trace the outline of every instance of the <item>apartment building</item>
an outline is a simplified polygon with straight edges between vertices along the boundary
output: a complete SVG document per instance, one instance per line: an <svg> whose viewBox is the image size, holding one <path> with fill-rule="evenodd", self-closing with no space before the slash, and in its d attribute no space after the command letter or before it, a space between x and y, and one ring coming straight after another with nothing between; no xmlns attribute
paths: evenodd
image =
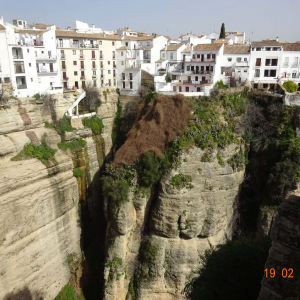
<svg viewBox="0 0 300 300"><path fill-rule="evenodd" d="M117 86L116 50L121 46L121 37L116 35L108 35L104 33L88 33L78 32L74 30L56 30L56 45L59 51L62 82L64 89L84 88L89 81L94 87L113 86Z"/></svg>
<svg viewBox="0 0 300 300"><path fill-rule="evenodd" d="M234 45L225 45L224 49L224 53L222 58L221 73L220 78L226 85L230 85L230 81L234 81L238 85L244 83L249 77L250 50L250 45L242 45L236 44Z"/></svg>
<svg viewBox="0 0 300 300"><path fill-rule="evenodd" d="M18 20L14 20L15 25L4 22L2 21L0 35L0 83L11 84L14 95L24 97L33 95L37 93L58 93L62 92L58 68L58 60L56 52L55 37L55 26L51 27L46 30L38 30L24 29L27 25L26 21Z"/></svg>
<svg viewBox="0 0 300 300"><path fill-rule="evenodd" d="M208 91L212 88L216 81L218 81L220 76L220 66L222 59L224 48L224 44L219 43L215 44L200 44L195 46L191 44L182 51L182 59L181 68L182 74L176 77L177 81L172 81L172 91L182 93L199 93L199 95L203 94L207 95Z"/></svg>
<svg viewBox="0 0 300 300"><path fill-rule="evenodd" d="M133 37L135 36L126 36L122 38L122 46L117 49L117 62L118 84L121 94L135 96L139 95L141 88L141 71L143 70L155 76L156 66L155 62L160 59L160 50L167 44L168 40L166 37L153 35L154 36Z"/></svg>

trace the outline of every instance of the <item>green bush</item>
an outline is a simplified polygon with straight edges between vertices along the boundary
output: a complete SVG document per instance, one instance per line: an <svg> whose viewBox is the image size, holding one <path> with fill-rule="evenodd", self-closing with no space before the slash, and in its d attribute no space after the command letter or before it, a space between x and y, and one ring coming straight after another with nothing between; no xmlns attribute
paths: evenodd
<svg viewBox="0 0 300 300"><path fill-rule="evenodd" d="M184 293L188 299L193 300L227 299L234 300L250 300L257 299L261 286L261 281L263 277L265 264L271 244L269 237L264 237L256 240L248 240L244 239L233 241L227 241L225 245L220 245L215 249L207 250L204 255L200 257L202 265L202 267L198 272L199 275L185 286Z"/></svg>
<svg viewBox="0 0 300 300"><path fill-rule="evenodd" d="M284 89L285 88L287 92L292 93L296 92L299 88L298 84L297 84L294 82L290 80L287 80L289 81L285 81L283 84Z"/></svg>
<svg viewBox="0 0 300 300"><path fill-rule="evenodd" d="M103 123L101 118L98 118L97 116L93 116L89 118L84 118L82 119L82 123L85 127L90 128L95 135L101 134L102 130L104 127Z"/></svg>
<svg viewBox="0 0 300 300"><path fill-rule="evenodd" d="M118 99L117 105L117 109L116 114L114 119L114 123L112 131L112 140L117 150L123 145L126 139L126 136L124 132L120 130L121 125L122 121L122 116L121 118L122 112L122 107L120 101L120 99Z"/></svg>
<svg viewBox="0 0 300 300"><path fill-rule="evenodd" d="M171 83L171 79L169 75L166 75L165 78L166 83Z"/></svg>
<svg viewBox="0 0 300 300"><path fill-rule="evenodd" d="M239 171L243 169L245 165L245 155L243 151L239 151L238 153L234 154L231 158L227 160L228 164L235 170Z"/></svg>
<svg viewBox="0 0 300 300"><path fill-rule="evenodd" d="M45 128L51 128L56 130L58 134L62 136L64 133L65 132L71 132L76 129L72 127L70 121L65 114L57 123L59 123L56 125L50 122L46 121L45 124Z"/></svg>
<svg viewBox="0 0 300 300"><path fill-rule="evenodd" d="M34 158L40 159L43 163L47 162L50 158L54 157L56 150L53 149L49 147L46 143L44 139L42 139L41 144L42 145L37 146L31 143L25 145L23 149L15 156L10 160L14 161L23 160L25 159Z"/></svg>
<svg viewBox="0 0 300 300"><path fill-rule="evenodd" d="M156 258L158 253L158 247L152 243L151 242L150 240L146 240L146 241L142 243L140 248L139 251L140 258L141 262L146 263L150 263L154 261L155 261Z"/></svg>
<svg viewBox="0 0 300 300"><path fill-rule="evenodd" d="M67 284L63 288L55 298L54 300L84 300L84 297L82 295L78 295L75 291L74 288Z"/></svg>
<svg viewBox="0 0 300 300"><path fill-rule="evenodd" d="M39 93L37 93L33 96L35 99L36 100L40 100L41 97Z"/></svg>
<svg viewBox="0 0 300 300"><path fill-rule="evenodd" d="M180 174L176 174L176 175L172 177L170 183L175 187L179 189L186 188L190 188L190 189L194 186L190 183L192 182L192 177L188 175Z"/></svg>
<svg viewBox="0 0 300 300"><path fill-rule="evenodd" d="M139 179L139 184L144 187L150 187L157 182L158 182L169 166L168 161L165 156L161 158L162 157L155 156L157 155L153 152L146 152L141 159L137 164L137 167Z"/></svg>
<svg viewBox="0 0 300 300"><path fill-rule="evenodd" d="M222 158L218 152L217 154L217 158L218 162L220 165L220 166L224 167L225 165L225 164Z"/></svg>
<svg viewBox="0 0 300 300"><path fill-rule="evenodd" d="M78 178L82 178L80 177L82 176L84 172L79 168L74 168L73 171L73 176L75 176L78 180Z"/></svg>
<svg viewBox="0 0 300 300"><path fill-rule="evenodd" d="M228 89L228 86L223 83L223 80L219 80L221 81L217 81L215 85L217 88L225 90Z"/></svg>
<svg viewBox="0 0 300 300"><path fill-rule="evenodd" d="M82 139L77 139L79 140L75 140L67 142L60 142L57 144L59 148L65 151L68 149L72 150L76 149L80 149L84 147L86 145L86 141Z"/></svg>
<svg viewBox="0 0 300 300"><path fill-rule="evenodd" d="M113 212L116 212L117 208L124 202L128 202L129 186L128 182L121 180L115 179L111 176L104 176L103 179L103 191L104 195L108 197L112 204L113 208Z"/></svg>
<svg viewBox="0 0 300 300"><path fill-rule="evenodd" d="M122 259L118 257L114 257L106 266L106 268L109 268L109 272L108 281L110 281L115 280L113 279L119 280L121 273L119 273L120 269L121 268L123 263L122 264Z"/></svg>
<svg viewBox="0 0 300 300"><path fill-rule="evenodd" d="M151 91L147 93L146 93L144 97L145 97L146 102L149 103L156 98L157 94L155 91Z"/></svg>

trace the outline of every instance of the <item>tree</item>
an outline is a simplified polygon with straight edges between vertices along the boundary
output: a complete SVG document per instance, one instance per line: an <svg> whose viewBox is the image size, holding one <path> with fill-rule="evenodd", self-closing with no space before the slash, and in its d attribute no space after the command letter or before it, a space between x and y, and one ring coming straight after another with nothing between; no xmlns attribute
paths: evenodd
<svg viewBox="0 0 300 300"><path fill-rule="evenodd" d="M225 26L223 22L222 24L220 34L219 39L222 39L226 38L225 31Z"/></svg>
<svg viewBox="0 0 300 300"><path fill-rule="evenodd" d="M84 106L88 109L91 110L96 109L101 104L100 97L100 93L96 86L95 88L90 80L88 81L85 88L86 96L82 101Z"/></svg>
<svg viewBox="0 0 300 300"><path fill-rule="evenodd" d="M285 81L283 84L284 89L285 88L288 93L293 93L297 91L299 87L296 83L290 80L287 80L289 81Z"/></svg>

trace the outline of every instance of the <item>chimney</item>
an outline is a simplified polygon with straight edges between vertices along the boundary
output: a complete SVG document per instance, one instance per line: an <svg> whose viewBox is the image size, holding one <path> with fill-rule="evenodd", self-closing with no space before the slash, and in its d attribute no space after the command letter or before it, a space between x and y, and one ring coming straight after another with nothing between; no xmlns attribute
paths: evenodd
<svg viewBox="0 0 300 300"><path fill-rule="evenodd" d="M276 37L276 41L278 42L279 41L279 37Z"/></svg>
<svg viewBox="0 0 300 300"><path fill-rule="evenodd" d="M95 26L96 25L92 24L92 28L95 28Z"/></svg>

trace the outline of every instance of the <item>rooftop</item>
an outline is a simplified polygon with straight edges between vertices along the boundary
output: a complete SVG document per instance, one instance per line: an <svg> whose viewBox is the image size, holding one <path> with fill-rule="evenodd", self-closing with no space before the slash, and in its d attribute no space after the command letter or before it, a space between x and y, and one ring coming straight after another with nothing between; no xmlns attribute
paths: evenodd
<svg viewBox="0 0 300 300"><path fill-rule="evenodd" d="M286 51L300 51L300 43L298 42L294 43L281 43L283 47L283 50Z"/></svg>
<svg viewBox="0 0 300 300"><path fill-rule="evenodd" d="M226 45L224 49L224 54L246 54L250 53L250 46L248 45Z"/></svg>
<svg viewBox="0 0 300 300"><path fill-rule="evenodd" d="M40 30L24 29L20 29L16 28L13 30L17 33L23 34L36 35L41 35L46 32L49 30L42 30L44 31Z"/></svg>
<svg viewBox="0 0 300 300"><path fill-rule="evenodd" d="M173 51L178 50L181 46L182 48L183 44L171 44L166 47L167 48L166 50L169 51ZM166 48L162 48L161 51L165 51L165 49Z"/></svg>
<svg viewBox="0 0 300 300"><path fill-rule="evenodd" d="M129 50L129 47L125 46L121 46L123 47L120 47L116 50Z"/></svg>
<svg viewBox="0 0 300 300"><path fill-rule="evenodd" d="M99 33L81 33L71 30L56 30L56 37L66 37L89 38L94 39L113 40L121 40L121 37L117 35L111 35Z"/></svg>
<svg viewBox="0 0 300 300"><path fill-rule="evenodd" d="M6 28L2 25L0 23L0 30L5 30Z"/></svg>
<svg viewBox="0 0 300 300"><path fill-rule="evenodd" d="M255 41L251 43L251 46L256 47L274 46L282 46L282 44L275 40L263 40L261 41L256 41L255 43Z"/></svg>
<svg viewBox="0 0 300 300"><path fill-rule="evenodd" d="M216 43L211 44L199 44L195 46L194 46L193 50L195 51L204 50L218 50L224 45L221 43Z"/></svg>

